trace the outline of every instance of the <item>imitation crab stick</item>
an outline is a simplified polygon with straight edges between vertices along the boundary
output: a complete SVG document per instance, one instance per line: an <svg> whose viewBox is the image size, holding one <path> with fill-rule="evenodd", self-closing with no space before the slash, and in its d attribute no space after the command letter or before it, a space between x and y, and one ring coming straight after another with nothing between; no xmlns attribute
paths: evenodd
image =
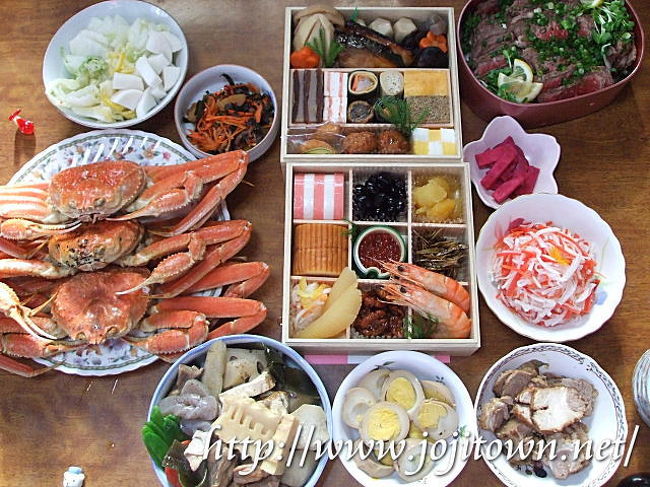
<svg viewBox="0 0 650 487"><path fill-rule="evenodd" d="M588 313L593 305L599 280L596 274L596 262L592 254L590 243L577 235L549 224L537 224L523 223L514 227L497 243L493 268L493 279L498 289L497 297L509 308L530 323L550 327L562 324L573 318Z"/></svg>

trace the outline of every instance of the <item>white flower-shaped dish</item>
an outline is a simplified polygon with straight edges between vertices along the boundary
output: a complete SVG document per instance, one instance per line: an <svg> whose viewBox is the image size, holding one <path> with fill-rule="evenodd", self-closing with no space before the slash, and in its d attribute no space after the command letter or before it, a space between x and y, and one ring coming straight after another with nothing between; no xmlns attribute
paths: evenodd
<svg viewBox="0 0 650 487"><path fill-rule="evenodd" d="M479 288L486 303L499 320L516 332L537 341L560 343L579 339L600 329L604 323L610 319L621 300L626 281L625 270L625 261L620 244L609 225L593 210L576 200L555 194L536 194L521 196L506 203L490 216L481 230L476 245L476 269ZM553 327L540 326L529 323L507 307L497 296L497 289L491 277L496 242L505 235L511 223L520 218L528 222L539 223L551 222L555 226L567 229L590 242L593 254L597 264L596 271L601 280L596 292L596 300L591 310L585 315L575 318L564 324Z"/></svg>
<svg viewBox="0 0 650 487"><path fill-rule="evenodd" d="M480 169L476 162L475 156L490 148L496 146L510 136L523 151L529 164L540 169L539 175L533 193L541 193L558 194L558 187L553 174L560 158L560 147L555 137L545 134L528 134L513 117L507 116L501 116L493 119L487 126L481 138L466 145L463 151L464 160L469 164L471 179L480 198L486 206L496 209L502 206L494 200L490 191L487 190L479 183L489 169Z"/></svg>
<svg viewBox="0 0 650 487"><path fill-rule="evenodd" d="M484 461L503 484L509 487L549 487L554 486L599 487L607 483L619 467L624 453L624 447L619 448L615 445L624 445L627 437L627 427L624 401L619 389L614 381L598 364L594 359L565 345L549 343L539 343L515 349L497 361L485 374L478 389L475 401L475 409L478 416L481 406L494 397L492 389L496 380L502 372L516 368L531 360L538 360L548 365L542 368L540 372L587 380L598 392L594 405L593 413L582 420L589 428L588 434L595 452L600 445L603 449L603 455L596 455L589 466L564 480L555 479L550 473L544 478L526 474L524 468L516 468L508 462L504 454L492 459L486 456L491 454L482 449ZM481 437L489 444L496 439L494 433L484 430L480 430Z"/></svg>

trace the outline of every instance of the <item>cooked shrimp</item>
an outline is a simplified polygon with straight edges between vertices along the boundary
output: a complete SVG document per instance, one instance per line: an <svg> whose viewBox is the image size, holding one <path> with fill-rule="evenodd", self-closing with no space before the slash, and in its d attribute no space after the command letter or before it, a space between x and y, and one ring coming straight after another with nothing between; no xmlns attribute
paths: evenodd
<svg viewBox="0 0 650 487"><path fill-rule="evenodd" d="M387 262L382 264L383 268L390 272L394 280L405 281L420 286L434 294L447 300L457 305L467 314L470 308L470 296L466 289L455 280L443 275L412 264L396 262Z"/></svg>
<svg viewBox="0 0 650 487"><path fill-rule="evenodd" d="M432 338L468 338L471 330L471 321L463 310L454 303L438 296L422 288L408 282L390 282L381 285L388 300L397 305L410 307L419 314L429 319L434 318L438 320L438 326Z"/></svg>

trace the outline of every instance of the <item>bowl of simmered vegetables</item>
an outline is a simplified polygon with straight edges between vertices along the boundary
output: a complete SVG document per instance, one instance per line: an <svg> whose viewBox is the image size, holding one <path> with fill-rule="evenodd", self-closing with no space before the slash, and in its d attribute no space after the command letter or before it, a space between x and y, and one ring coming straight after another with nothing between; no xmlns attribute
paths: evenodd
<svg viewBox="0 0 650 487"><path fill-rule="evenodd" d="M325 446L332 434L332 413L326 389L313 368L294 350L270 338L250 335L233 335L211 340L187 352L170 367L156 387L142 432L142 439L151 457L154 470L161 484L166 487L180 485L191 487L248 483L266 480L271 485L283 484L289 487L314 487L327 463L327 455L316 458L316 450Z"/></svg>

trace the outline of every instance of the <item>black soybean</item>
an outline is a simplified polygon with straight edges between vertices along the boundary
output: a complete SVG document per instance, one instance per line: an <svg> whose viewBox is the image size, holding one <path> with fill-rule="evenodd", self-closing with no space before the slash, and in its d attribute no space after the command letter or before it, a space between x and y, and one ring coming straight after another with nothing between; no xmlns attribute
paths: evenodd
<svg viewBox="0 0 650 487"><path fill-rule="evenodd" d="M356 184L353 189L353 211L355 220L368 221L396 221L404 211L406 207L406 185L404 177L386 172L381 172L371 175L365 182Z"/></svg>

